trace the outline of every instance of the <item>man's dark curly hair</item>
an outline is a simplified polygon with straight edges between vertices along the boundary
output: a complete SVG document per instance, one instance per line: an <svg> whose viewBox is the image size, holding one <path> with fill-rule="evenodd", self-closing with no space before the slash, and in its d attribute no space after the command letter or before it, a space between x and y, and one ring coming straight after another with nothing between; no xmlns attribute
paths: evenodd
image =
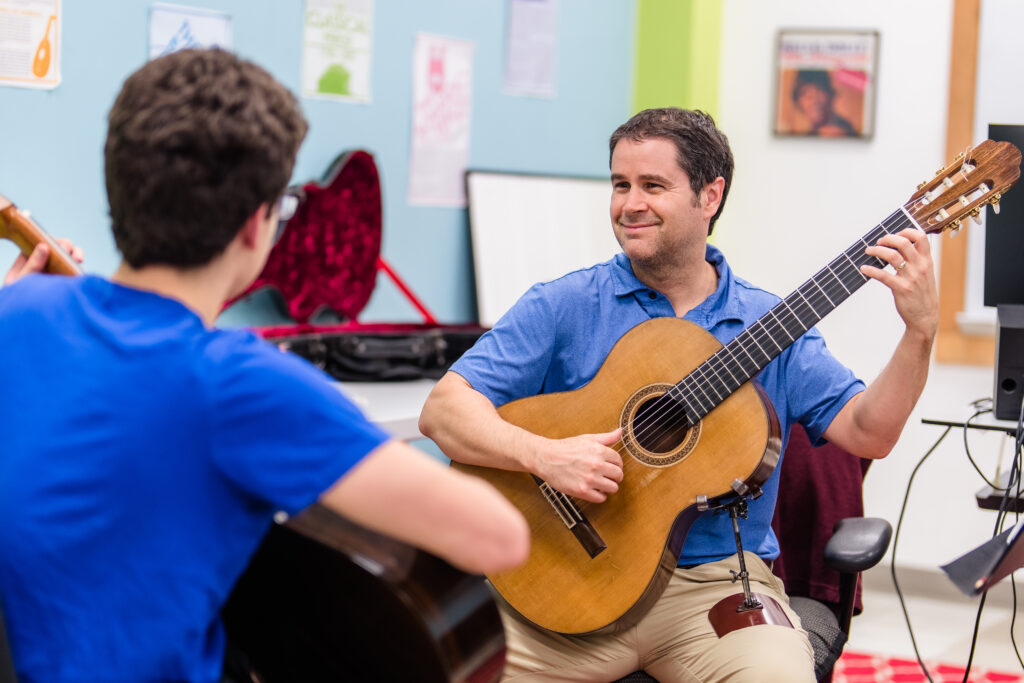
<svg viewBox="0 0 1024 683"><path fill-rule="evenodd" d="M616 145L624 138L639 142L654 138L666 139L676 145L678 166L688 175L692 191L698 196L704 187L719 177L725 179L721 202L718 209L710 221L708 232L709 236L723 208L730 188L734 165L733 157L727 137L717 127L712 117L703 111L674 108L646 109L636 114L614 132L610 139L610 155L614 153Z"/></svg>
<svg viewBox="0 0 1024 683"><path fill-rule="evenodd" d="M180 51L152 60L127 78L111 109L105 151L105 176L114 240L126 263L135 268L157 263L185 268L204 265L221 253L261 204L275 202L288 184L307 125L294 96L261 67L218 49Z"/></svg>

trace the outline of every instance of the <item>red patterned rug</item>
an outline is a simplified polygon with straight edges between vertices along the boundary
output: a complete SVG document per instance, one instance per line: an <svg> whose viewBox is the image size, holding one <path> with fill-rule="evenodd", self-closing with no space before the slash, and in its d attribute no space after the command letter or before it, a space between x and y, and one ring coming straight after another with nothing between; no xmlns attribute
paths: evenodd
<svg viewBox="0 0 1024 683"><path fill-rule="evenodd" d="M927 679L916 659L911 659L853 652L844 652L834 668L833 683L927 683ZM1024 672L1020 673L1000 672L972 666L969 683L1024 683ZM964 680L965 668L961 665L950 665L925 660L934 683L960 683Z"/></svg>

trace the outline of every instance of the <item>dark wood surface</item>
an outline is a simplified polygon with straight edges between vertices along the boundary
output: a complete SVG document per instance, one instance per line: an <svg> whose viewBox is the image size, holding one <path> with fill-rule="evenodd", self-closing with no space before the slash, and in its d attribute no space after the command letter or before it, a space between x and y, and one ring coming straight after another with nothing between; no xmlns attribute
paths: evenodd
<svg viewBox="0 0 1024 683"><path fill-rule="evenodd" d="M248 658L249 664L262 683L306 681L406 681L488 683L499 678L504 665L505 641L497 607L483 577L464 573L432 555L350 523L317 504L283 525L274 525L235 588L222 614L230 643Z"/></svg>

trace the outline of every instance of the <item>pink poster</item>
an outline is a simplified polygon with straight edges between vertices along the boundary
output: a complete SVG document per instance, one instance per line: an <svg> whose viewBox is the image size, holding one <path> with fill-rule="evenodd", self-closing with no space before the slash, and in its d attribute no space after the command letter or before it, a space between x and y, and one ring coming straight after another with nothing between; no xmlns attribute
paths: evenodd
<svg viewBox="0 0 1024 683"><path fill-rule="evenodd" d="M408 198L409 204L460 207L466 204L464 178L469 152L472 93L472 62L474 46L472 42L420 33L416 36L413 59L413 95L412 134Z"/></svg>

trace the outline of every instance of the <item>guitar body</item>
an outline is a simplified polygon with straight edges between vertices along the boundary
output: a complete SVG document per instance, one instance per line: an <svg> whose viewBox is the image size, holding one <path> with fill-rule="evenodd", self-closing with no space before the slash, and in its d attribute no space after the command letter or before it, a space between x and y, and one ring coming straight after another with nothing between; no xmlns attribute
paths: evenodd
<svg viewBox="0 0 1024 683"><path fill-rule="evenodd" d="M402 681L490 683L499 679L505 660L504 632L492 594L481 577L461 572L437 557L349 522L316 504L285 524L273 526L233 591L222 613L230 645L242 652L249 663L242 671L228 671L242 681L254 674L261 683L348 681Z"/></svg>
<svg viewBox="0 0 1024 683"><path fill-rule="evenodd" d="M592 558L559 516L531 474L456 464L455 468L479 476L494 485L525 514L532 531L531 553L524 566L488 577L502 597L527 620L546 629L565 634L611 633L634 625L661 594L675 566L687 531L696 517L699 495L712 499L733 493L734 479L754 489L768 479L778 460L782 440L775 412L756 383L747 382L672 445L646 449L633 432L633 419L644 403L661 394L722 347L715 337L698 326L677 318L656 318L636 326L619 340L592 381L579 390L541 395L515 401L498 408L503 419L550 439L605 432L622 425L624 432L622 447L624 478L618 491L601 504L573 501L607 546Z"/></svg>

